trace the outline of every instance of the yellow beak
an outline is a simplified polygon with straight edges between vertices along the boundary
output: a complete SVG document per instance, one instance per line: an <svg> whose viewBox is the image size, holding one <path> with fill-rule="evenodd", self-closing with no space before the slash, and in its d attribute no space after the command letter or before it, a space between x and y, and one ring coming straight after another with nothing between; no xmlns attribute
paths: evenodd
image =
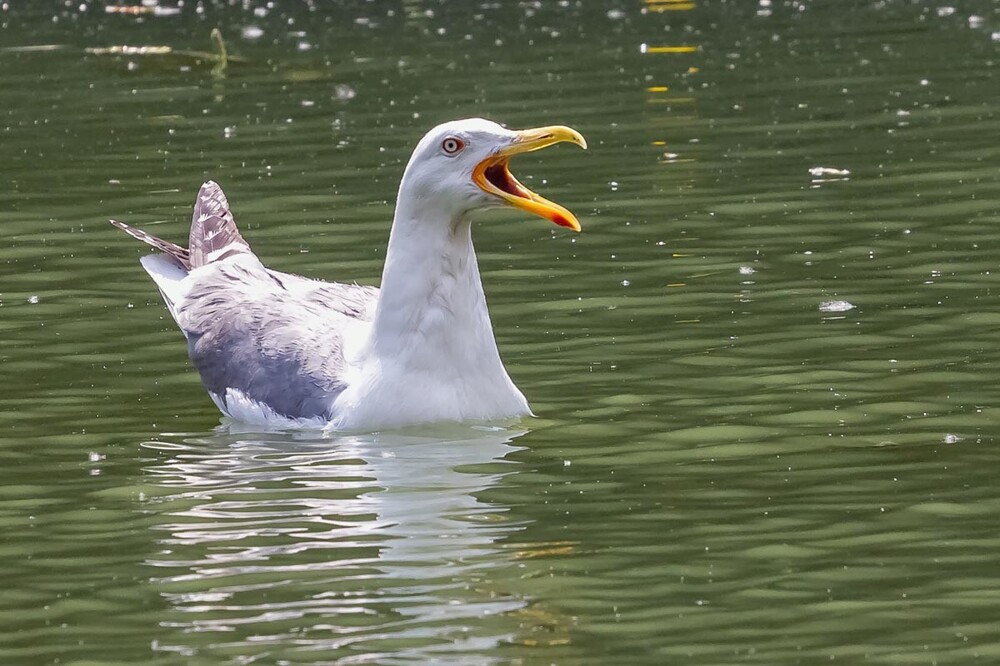
<svg viewBox="0 0 1000 666"><path fill-rule="evenodd" d="M518 154L535 151L560 142L571 142L585 149L587 145L583 136L577 131L565 126L551 126L519 131L512 143L478 164L473 171L472 179L484 191L499 198L509 205L526 211L576 231L580 231L581 227L578 220L569 210L533 192L520 183L511 173L508 167L510 158Z"/></svg>

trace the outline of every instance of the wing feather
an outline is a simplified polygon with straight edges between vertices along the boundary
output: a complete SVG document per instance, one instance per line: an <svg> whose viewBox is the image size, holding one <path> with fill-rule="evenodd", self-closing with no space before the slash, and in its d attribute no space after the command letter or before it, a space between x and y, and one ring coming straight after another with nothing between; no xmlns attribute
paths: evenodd
<svg viewBox="0 0 1000 666"><path fill-rule="evenodd" d="M195 203L188 249L114 220L111 224L164 253L141 258L143 266L159 286L168 308L187 339L189 355L210 395L223 412L269 411L293 419L330 419L334 399L345 387L345 362L342 330L347 326L373 318L377 288L322 282L266 269L238 231L224 192L214 181L203 183Z"/></svg>
<svg viewBox="0 0 1000 666"><path fill-rule="evenodd" d="M377 292L374 288L316 282L285 274L274 275L252 256L217 264L211 270L190 275L192 283L178 312L178 321L187 338L189 355L209 392L223 400L231 388L252 400L267 405L278 414L294 418L330 418L333 401L345 387L345 364L342 329L353 319L367 319ZM300 290L308 283L315 284L314 294L293 293L285 285L290 283Z"/></svg>

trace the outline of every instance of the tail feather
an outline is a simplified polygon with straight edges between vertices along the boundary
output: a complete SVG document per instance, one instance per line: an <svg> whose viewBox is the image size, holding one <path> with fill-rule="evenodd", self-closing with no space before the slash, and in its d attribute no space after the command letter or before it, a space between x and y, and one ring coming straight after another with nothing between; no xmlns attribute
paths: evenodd
<svg viewBox="0 0 1000 666"><path fill-rule="evenodd" d="M207 181L202 185L197 196L193 213L189 244L191 265L195 268L240 253L253 254L248 244L242 237L238 229L226 198L220 186L213 181Z"/></svg>
<svg viewBox="0 0 1000 666"><path fill-rule="evenodd" d="M150 254L140 258L140 263L156 284L172 317L180 324L178 316L178 306L184 300L190 285L185 279L188 275L188 270L181 266L168 255L160 254Z"/></svg>
<svg viewBox="0 0 1000 666"><path fill-rule="evenodd" d="M110 220L111 224L135 238L161 251L187 271L238 254L253 254L249 245L240 234L222 189L214 181L207 181L201 187L195 202L188 249L152 235L144 231L116 220Z"/></svg>
<svg viewBox="0 0 1000 666"><path fill-rule="evenodd" d="M188 249L182 247L171 242L163 240L144 231L116 220L108 220L112 225L123 231L133 237L159 250L173 259L188 271L193 267Z"/></svg>

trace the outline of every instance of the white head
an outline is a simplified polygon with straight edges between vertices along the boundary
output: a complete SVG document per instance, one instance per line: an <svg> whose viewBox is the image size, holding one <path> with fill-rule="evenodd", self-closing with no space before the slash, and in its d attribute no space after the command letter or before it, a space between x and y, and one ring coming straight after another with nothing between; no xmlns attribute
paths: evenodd
<svg viewBox="0 0 1000 666"><path fill-rule="evenodd" d="M575 216L566 209L542 197L520 184L509 171L508 164L513 155L540 149L559 142L572 142L586 149L586 142L578 132L562 125L518 131L510 130L486 119L474 118L443 123L434 128L423 137L414 150L405 171L400 187L400 206L405 196L407 205L417 209L434 209L450 220L465 218L474 210L502 205L509 205L548 219L557 224L579 231L580 226Z"/></svg>

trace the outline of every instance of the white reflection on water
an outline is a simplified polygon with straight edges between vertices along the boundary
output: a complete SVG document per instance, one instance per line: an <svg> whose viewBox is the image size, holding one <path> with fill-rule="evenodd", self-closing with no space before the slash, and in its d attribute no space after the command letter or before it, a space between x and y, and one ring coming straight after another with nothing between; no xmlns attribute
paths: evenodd
<svg viewBox="0 0 1000 666"><path fill-rule="evenodd" d="M391 641L394 654L438 660L473 649L488 649L511 638L511 628L499 618L526 605L521 597L503 590L495 580L514 565L512 553L499 547L499 540L524 527L509 520L508 507L479 497L516 468L506 457L518 448L510 443L524 432L453 427L439 431L323 437L317 435L235 433L146 443L164 459L147 469L155 495L146 508L161 518L154 523L160 551L146 560L159 571L152 581L168 604L165 635L155 642L156 649L187 655L223 650L227 655L260 656L267 645L269 658L306 652L310 658L369 658Z"/></svg>

